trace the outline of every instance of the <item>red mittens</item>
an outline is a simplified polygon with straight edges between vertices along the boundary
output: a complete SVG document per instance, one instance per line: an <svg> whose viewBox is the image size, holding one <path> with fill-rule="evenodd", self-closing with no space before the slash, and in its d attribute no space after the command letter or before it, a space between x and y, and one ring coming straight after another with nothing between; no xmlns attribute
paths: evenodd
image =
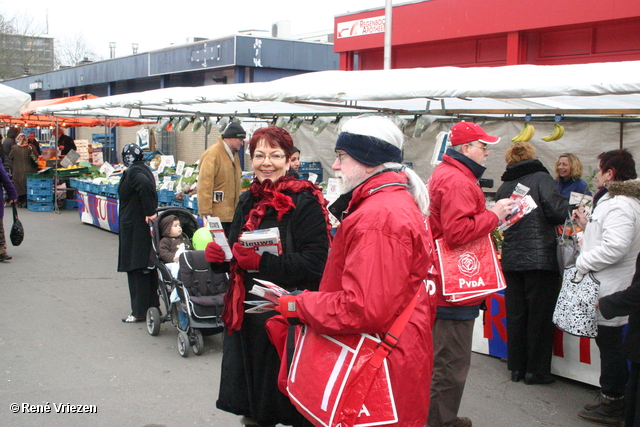
<svg viewBox="0 0 640 427"><path fill-rule="evenodd" d="M296 295L282 295L279 299L279 304L273 308L281 314L290 325L297 325L301 324L297 310Z"/></svg>
<svg viewBox="0 0 640 427"><path fill-rule="evenodd" d="M238 265L245 271L255 271L259 270L261 256L256 252L254 248L250 247L243 247L240 243L236 242L232 248L232 252L234 257L237 261Z"/></svg>
<svg viewBox="0 0 640 427"><path fill-rule="evenodd" d="M225 261L225 254L223 250L220 245L215 242L209 242L205 249L205 258L207 262L220 264Z"/></svg>

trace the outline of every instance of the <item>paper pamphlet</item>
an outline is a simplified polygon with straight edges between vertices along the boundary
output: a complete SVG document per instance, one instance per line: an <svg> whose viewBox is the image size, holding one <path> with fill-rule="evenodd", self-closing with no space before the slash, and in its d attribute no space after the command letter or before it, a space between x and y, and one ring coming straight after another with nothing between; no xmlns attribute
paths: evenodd
<svg viewBox="0 0 640 427"><path fill-rule="evenodd" d="M225 261L230 261L232 257L232 252L220 221L219 217L214 217L208 216L207 218L208 226L214 240L223 250L225 254Z"/></svg>
<svg viewBox="0 0 640 427"><path fill-rule="evenodd" d="M239 242L245 247L254 247L261 256L264 252L269 252L275 255L281 255L282 253L279 230L276 226L273 228L256 230L252 231L245 231L239 238Z"/></svg>
<svg viewBox="0 0 640 427"><path fill-rule="evenodd" d="M249 301L243 301L247 304L254 307L245 310L246 313L261 313L274 310L275 305L279 304L279 298L283 295L290 294L286 290L278 286L271 282L258 279L253 279L259 284L255 284L249 293L263 298L263 300Z"/></svg>
<svg viewBox="0 0 640 427"><path fill-rule="evenodd" d="M497 228L499 231L503 231L507 229L522 218L526 214L530 213L533 209L537 208L537 205L533 199L528 193L530 188L518 183L510 198L516 202L516 206L508 216L504 220L499 222Z"/></svg>
<svg viewBox="0 0 640 427"><path fill-rule="evenodd" d="M593 197L589 195L575 192L571 192L569 200L570 205L576 205L583 208L585 214L588 216L590 215L593 207Z"/></svg>

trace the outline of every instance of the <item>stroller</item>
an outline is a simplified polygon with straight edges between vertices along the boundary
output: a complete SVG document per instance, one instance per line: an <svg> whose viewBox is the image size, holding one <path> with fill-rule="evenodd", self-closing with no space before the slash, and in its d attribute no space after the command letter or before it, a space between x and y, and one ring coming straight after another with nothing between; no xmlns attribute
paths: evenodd
<svg viewBox="0 0 640 427"><path fill-rule="evenodd" d="M153 247L151 257L158 272L159 283L158 294L166 310L164 316L158 307L151 307L147 312L146 321L148 333L153 336L159 335L162 322L170 321L178 330L178 352L183 357L187 357L191 347L196 355L202 355L204 348L204 337L222 332L223 326L221 318L224 294L228 287L228 273L214 273L204 256L204 251L185 251L180 257L180 267L177 279L173 277L169 269L160 258L158 253L159 243L162 237L159 225L162 219L168 215L176 215L181 223L185 234L191 238L200 226L194 214L182 207L166 206L157 208L157 218L151 225Z"/></svg>

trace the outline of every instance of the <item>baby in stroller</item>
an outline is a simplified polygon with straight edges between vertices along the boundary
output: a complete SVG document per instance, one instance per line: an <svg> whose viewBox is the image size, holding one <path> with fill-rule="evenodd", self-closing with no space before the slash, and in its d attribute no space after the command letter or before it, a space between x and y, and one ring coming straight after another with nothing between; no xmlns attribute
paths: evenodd
<svg viewBox="0 0 640 427"><path fill-rule="evenodd" d="M181 222L176 215L166 215L160 222L160 232L163 237L160 241L158 251L160 258L165 264L174 278L178 278L179 266L179 256L186 250L192 250L192 245L188 236L183 233Z"/></svg>

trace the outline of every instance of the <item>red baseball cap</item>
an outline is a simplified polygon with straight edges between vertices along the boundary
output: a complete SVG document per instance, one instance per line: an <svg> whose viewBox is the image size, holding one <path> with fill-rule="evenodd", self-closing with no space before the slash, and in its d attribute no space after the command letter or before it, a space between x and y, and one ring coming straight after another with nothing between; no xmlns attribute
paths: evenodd
<svg viewBox="0 0 640 427"><path fill-rule="evenodd" d="M460 145L470 143L474 141L479 141L486 144L495 144L499 142L501 138L496 136L489 135L484 131L482 127L472 122L461 121L452 127L449 134L450 141L452 146Z"/></svg>

